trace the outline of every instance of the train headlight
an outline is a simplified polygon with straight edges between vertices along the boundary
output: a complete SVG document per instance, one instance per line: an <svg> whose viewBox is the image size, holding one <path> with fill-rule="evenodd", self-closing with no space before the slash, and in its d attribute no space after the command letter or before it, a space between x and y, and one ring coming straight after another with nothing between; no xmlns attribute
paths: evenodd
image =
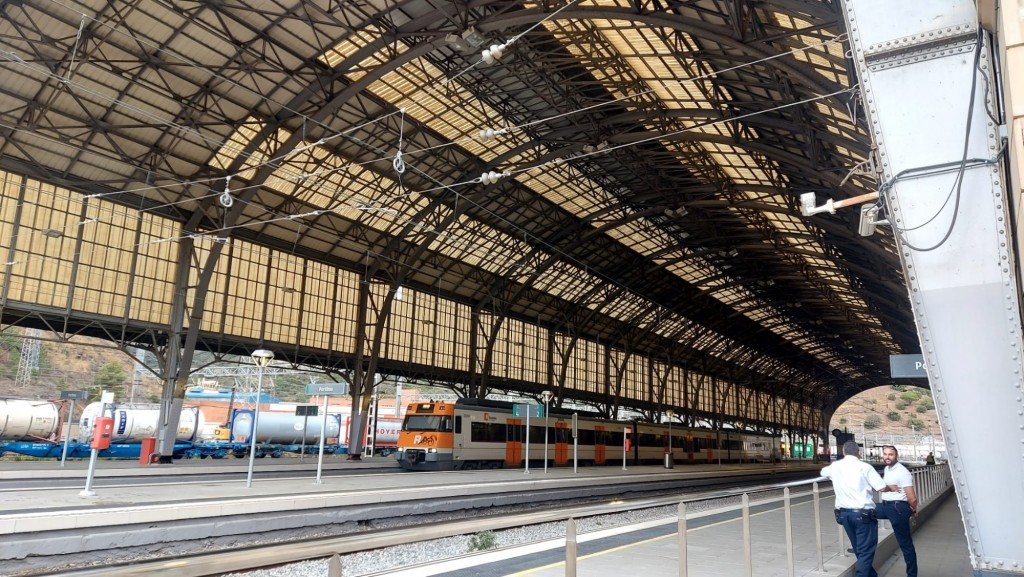
<svg viewBox="0 0 1024 577"><path fill-rule="evenodd" d="M429 453L436 453L437 451L437 449L435 448L428 448L427 451Z"/></svg>

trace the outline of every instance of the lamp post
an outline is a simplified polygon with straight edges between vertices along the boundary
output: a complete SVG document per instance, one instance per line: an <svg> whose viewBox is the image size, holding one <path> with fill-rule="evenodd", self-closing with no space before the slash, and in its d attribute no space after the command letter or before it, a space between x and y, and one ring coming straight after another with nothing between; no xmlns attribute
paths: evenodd
<svg viewBox="0 0 1024 577"><path fill-rule="evenodd" d="M672 452L672 422L675 416L675 412L670 409L666 411L666 415L669 421L668 438L668 451L670 455Z"/></svg>
<svg viewBox="0 0 1024 577"><path fill-rule="evenodd" d="M250 452L246 486L251 488L256 448L256 443L257 429L259 417L263 375L264 368L274 359L274 352L264 349L259 349L252 352L251 355L258 368L258 382L257 393L255 403L255 408L250 436Z"/></svg>
<svg viewBox="0 0 1024 577"><path fill-rule="evenodd" d="M546 390L541 393L545 408L545 423L544 460L544 472L547 473L548 461L548 423L549 403L553 395L551 391Z"/></svg>

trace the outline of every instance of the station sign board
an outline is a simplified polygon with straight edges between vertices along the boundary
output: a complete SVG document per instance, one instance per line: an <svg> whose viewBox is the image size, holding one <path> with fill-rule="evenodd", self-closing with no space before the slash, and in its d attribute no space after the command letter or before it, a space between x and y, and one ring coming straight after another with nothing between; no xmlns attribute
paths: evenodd
<svg viewBox="0 0 1024 577"><path fill-rule="evenodd" d="M528 404L515 404L513 407L513 416L518 417L540 417L544 416L542 405Z"/></svg>
<svg viewBox="0 0 1024 577"><path fill-rule="evenodd" d="M84 390L66 390L60 392L60 400L86 400L88 397L88 392Z"/></svg>
<svg viewBox="0 0 1024 577"><path fill-rule="evenodd" d="M890 355L890 370L892 378L927 378L924 359L922 354L905 354L903 355Z"/></svg>
<svg viewBox="0 0 1024 577"><path fill-rule="evenodd" d="M318 416L318 406L314 405L295 405L295 416Z"/></svg>
<svg viewBox="0 0 1024 577"><path fill-rule="evenodd" d="M306 385L306 396L323 395L341 395L348 394L349 390L349 385L346 383L311 383Z"/></svg>

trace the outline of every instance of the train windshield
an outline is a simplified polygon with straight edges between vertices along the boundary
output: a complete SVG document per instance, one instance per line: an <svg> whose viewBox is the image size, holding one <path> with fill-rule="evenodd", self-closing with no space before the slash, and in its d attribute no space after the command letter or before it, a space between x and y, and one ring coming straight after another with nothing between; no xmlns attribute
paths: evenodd
<svg viewBox="0 0 1024 577"><path fill-rule="evenodd" d="M450 427L450 417L437 415L408 415L405 419L402 428L403 431L443 431Z"/></svg>

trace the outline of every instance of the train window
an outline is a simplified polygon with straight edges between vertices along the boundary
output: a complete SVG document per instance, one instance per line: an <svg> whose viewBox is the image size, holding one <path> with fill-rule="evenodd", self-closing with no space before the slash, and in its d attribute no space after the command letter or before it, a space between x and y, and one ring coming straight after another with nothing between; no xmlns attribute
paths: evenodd
<svg viewBox="0 0 1024 577"><path fill-rule="evenodd" d="M517 442L522 442L523 430L521 425L506 425L506 441Z"/></svg>
<svg viewBox="0 0 1024 577"><path fill-rule="evenodd" d="M590 429L586 429L580 428L578 431L578 444L582 446L593 446L595 443L595 431Z"/></svg>
<svg viewBox="0 0 1024 577"><path fill-rule="evenodd" d="M460 416L456 416L455 419L455 431L453 431L457 434L461 434L462 430L462 417Z"/></svg>
<svg viewBox="0 0 1024 577"><path fill-rule="evenodd" d="M440 431L442 416L413 415L408 415L403 424L402 431Z"/></svg>
<svg viewBox="0 0 1024 577"><path fill-rule="evenodd" d="M475 443L480 442L487 442L500 443L504 442L507 435L506 425L498 423L472 422L471 427L471 441Z"/></svg>
<svg viewBox="0 0 1024 577"><path fill-rule="evenodd" d="M659 434L655 433L640 433L638 436L638 444L642 447L661 447L665 445L662 440Z"/></svg>
<svg viewBox="0 0 1024 577"><path fill-rule="evenodd" d="M452 416L443 416L440 420L440 432L452 432Z"/></svg>

